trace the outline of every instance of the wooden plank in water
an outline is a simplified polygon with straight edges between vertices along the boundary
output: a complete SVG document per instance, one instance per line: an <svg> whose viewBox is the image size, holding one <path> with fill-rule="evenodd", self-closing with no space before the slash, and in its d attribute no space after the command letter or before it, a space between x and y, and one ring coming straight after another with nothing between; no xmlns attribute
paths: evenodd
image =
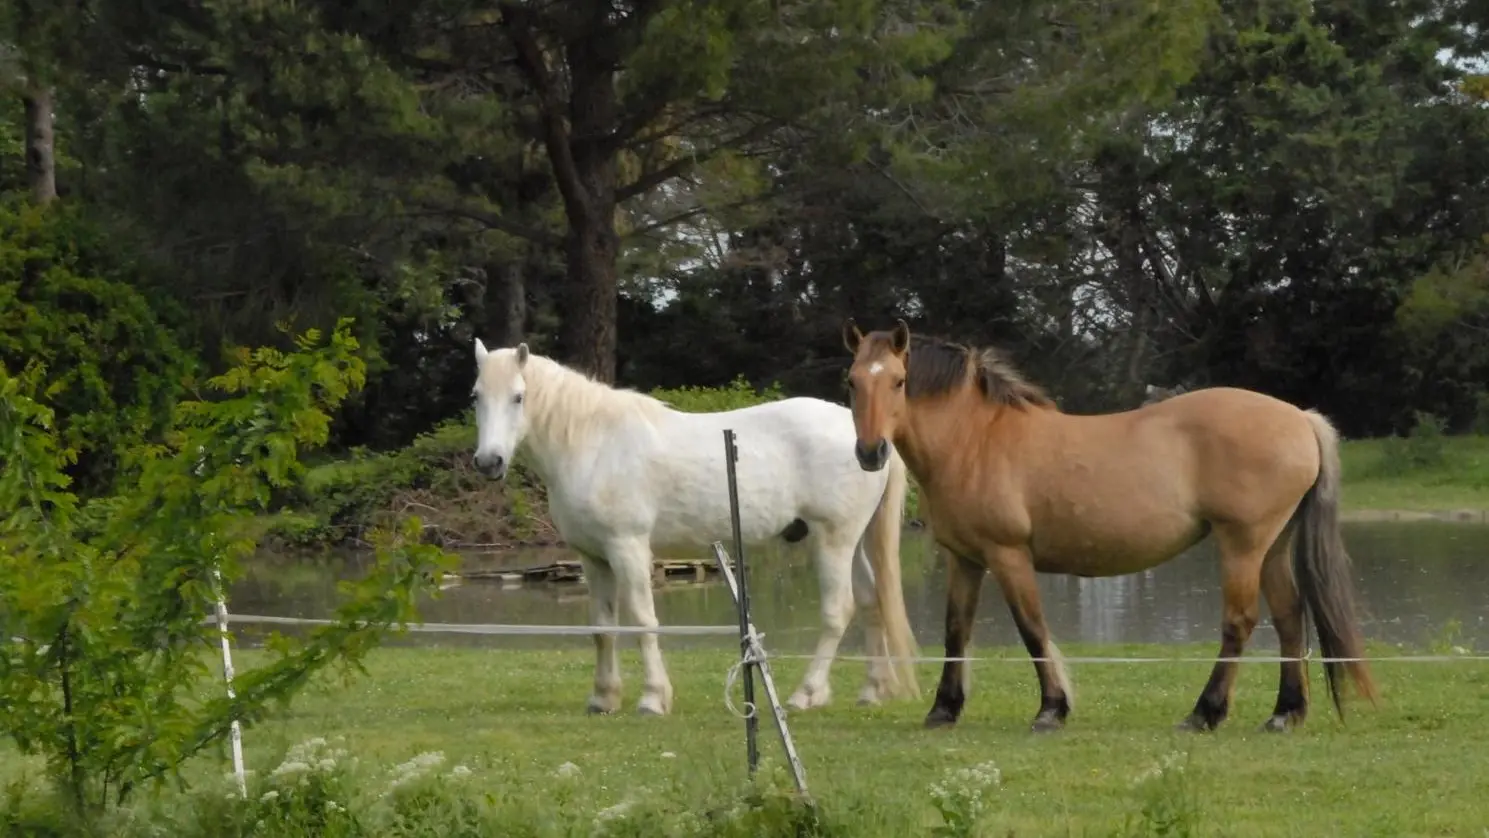
<svg viewBox="0 0 1489 838"><path fill-rule="evenodd" d="M466 580L499 580L505 585L525 582L558 583L576 583L584 581L582 564L576 560L562 560L554 563L524 568L492 569L480 568L460 571L454 575ZM693 560L667 560L654 562L652 573L654 582L659 583L671 579L702 581L718 573L717 568L708 562Z"/></svg>

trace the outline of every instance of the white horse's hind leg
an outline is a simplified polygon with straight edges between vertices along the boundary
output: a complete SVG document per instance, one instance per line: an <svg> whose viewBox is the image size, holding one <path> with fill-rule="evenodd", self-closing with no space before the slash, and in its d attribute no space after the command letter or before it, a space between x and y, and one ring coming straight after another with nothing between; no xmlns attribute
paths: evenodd
<svg viewBox="0 0 1489 838"><path fill-rule="evenodd" d="M875 580L871 562L861 542L854 554L852 581L853 596L857 606L862 611L865 636L866 654L870 659L867 665L866 680L859 694L858 703L862 705L877 704L890 681L891 675L888 658L888 648L882 615L879 610L875 587Z"/></svg>
<svg viewBox="0 0 1489 838"><path fill-rule="evenodd" d="M612 547L607 553L615 578L621 605L637 626L655 627L659 625L655 612L651 583L652 555L646 543L624 542ZM637 710L642 714L667 715L672 708L673 690L661 657L657 634L643 634L638 636L643 669L643 687Z"/></svg>
<svg viewBox="0 0 1489 838"><path fill-rule="evenodd" d="M621 699L621 686L615 634L594 634L593 638L596 652L594 690L587 703L587 713L609 714L619 710ZM617 601L616 578L610 566L602 560L581 554L581 562L590 594L592 626L613 626L617 624Z"/></svg>
<svg viewBox="0 0 1489 838"><path fill-rule="evenodd" d="M822 627L814 656L798 689L788 701L788 705L798 710L825 706L832 698L828 675L831 663L854 612L854 600L852 588L852 568L855 545L833 534L820 531L812 544L820 585Z"/></svg>

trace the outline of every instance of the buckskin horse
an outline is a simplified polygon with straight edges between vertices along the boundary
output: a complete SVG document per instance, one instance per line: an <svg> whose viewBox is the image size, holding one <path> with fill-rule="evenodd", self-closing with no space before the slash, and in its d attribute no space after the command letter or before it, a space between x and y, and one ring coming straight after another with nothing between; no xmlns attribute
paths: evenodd
<svg viewBox="0 0 1489 838"><path fill-rule="evenodd" d="M1038 733L1062 728L1072 707L1072 694L1062 659L1046 628L1036 582L1036 573L1099 577L1134 573L1165 563L1212 534L1219 547L1223 599L1220 657L1182 729L1213 730L1227 717L1240 656L1258 620L1259 594L1266 599L1284 658L1299 658L1305 649L1305 610L1312 619L1325 657L1359 659L1362 648L1349 561L1338 526L1340 471L1337 433L1325 416L1250 390L1208 387L1130 411L1093 415L1065 414L998 351L912 335L902 319L891 329L863 334L850 318L843 326L843 341L854 358L848 372L849 397L857 434L855 453L863 470L876 471L897 451L920 486L923 515L937 542L949 552L945 647L947 659L964 657L985 575L990 571L1000 585L1023 643L1035 662L1042 698L1031 728ZM1282 662L1276 707L1262 728L1281 732L1305 720L1309 690L1301 661ZM946 661L926 727L954 725L966 703L966 662ZM1362 659L1325 662L1327 684L1342 719L1341 683L1346 673L1371 704L1377 695L1368 666Z"/></svg>

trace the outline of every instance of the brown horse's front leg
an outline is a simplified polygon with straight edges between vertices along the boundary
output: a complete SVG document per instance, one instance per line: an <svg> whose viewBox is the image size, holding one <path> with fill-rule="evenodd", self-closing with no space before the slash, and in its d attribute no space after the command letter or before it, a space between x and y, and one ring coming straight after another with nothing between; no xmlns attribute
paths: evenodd
<svg viewBox="0 0 1489 838"><path fill-rule="evenodd" d="M1071 710L1070 689L1063 663L1055 646L1050 640L1042 612L1042 606L1038 591L1036 574L1031 557L1025 550L1003 548L990 565L1001 587L1018 631L1027 651L1034 659L1041 692L1040 708L1031 726L1033 732L1049 732L1062 728Z"/></svg>
<svg viewBox="0 0 1489 838"><path fill-rule="evenodd" d="M947 606L945 620L945 657L959 658L964 656L969 642L986 570L985 566L947 550ZM927 729L955 725L964 705L967 665L964 661L945 661L933 705L924 722Z"/></svg>

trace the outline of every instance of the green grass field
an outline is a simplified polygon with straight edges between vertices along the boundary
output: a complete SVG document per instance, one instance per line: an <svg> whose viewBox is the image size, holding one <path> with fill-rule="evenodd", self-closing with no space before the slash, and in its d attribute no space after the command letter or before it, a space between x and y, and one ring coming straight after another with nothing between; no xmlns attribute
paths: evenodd
<svg viewBox="0 0 1489 838"><path fill-rule="evenodd" d="M1277 675L1275 664L1245 664L1231 720L1215 735L1182 734L1171 729L1191 706L1208 672L1207 664L1071 665L1078 701L1068 729L1049 737L1026 732L1038 699L1032 669L1019 650L982 649L1015 661L976 666L972 696L959 728L928 732L919 726L931 696L867 709L853 706L862 664L839 662L834 670L834 705L789 718L826 834L862 836L927 835L942 822L928 789L954 771L993 762L1001 773L1001 786L983 791L986 816L972 835L1103 835L1482 835L1489 826L1489 799L1482 794L1482 778L1489 774L1489 662L1375 664L1383 695L1379 708L1355 701L1342 725L1330 705L1316 702L1306 727L1282 736L1255 730L1271 710ZM386 649L373 654L369 675L346 686L320 686L277 720L244 733L246 759L259 779L272 770L287 747L312 737L326 737L360 759L361 800L375 799L391 766L426 751L443 752L445 770L459 764L472 772L459 785L485 804L488 827L462 835L596 835L596 815L610 806L634 807L599 834L719 834L719 828L699 827L698 816L735 807L746 781L743 723L723 706L724 680L733 645L723 640L719 651L666 652L677 693L675 713L666 719L633 714L640 672L633 652L625 657L627 712L607 718L583 715L593 656L586 650L528 652L440 649ZM1207 646L1071 648L1066 654L1211 656ZM786 784L779 742L767 718L760 741L771 783ZM804 661L783 659L774 666L783 697L796 686ZM744 832L755 835L788 834L783 821L758 821ZM192 769L221 786L225 757ZM177 796L157 805L179 813L198 804ZM1324 696L1321 667L1312 669L1315 702ZM933 688L935 668L925 665L922 687ZM134 823L142 834L166 834L146 828L143 812Z"/></svg>
<svg viewBox="0 0 1489 838"><path fill-rule="evenodd" d="M1434 455L1429 442L1413 452L1411 439L1373 439L1346 441L1340 446L1344 479L1343 504L1346 510L1401 510L1406 511L1489 510L1489 437L1479 436L1442 437Z"/></svg>

